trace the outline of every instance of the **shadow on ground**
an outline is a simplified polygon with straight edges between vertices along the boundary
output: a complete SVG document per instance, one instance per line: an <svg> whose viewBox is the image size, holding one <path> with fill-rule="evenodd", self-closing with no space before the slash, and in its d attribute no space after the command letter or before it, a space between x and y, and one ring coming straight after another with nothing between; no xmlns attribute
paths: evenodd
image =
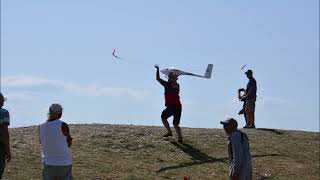
<svg viewBox="0 0 320 180"><path fill-rule="evenodd" d="M219 158L215 158L207 155L207 154L200 151L199 149L195 148L189 144L183 143L179 143L172 141L171 144L172 144L191 157L192 162L188 162L177 164L179 165L164 167L155 172L158 173L168 170L176 169L198 165L209 163L214 163L218 162L223 163L228 163L228 157ZM260 157L270 157L279 156L283 156L285 155L275 154L265 154L261 155L254 155L250 156L253 158Z"/></svg>
<svg viewBox="0 0 320 180"><path fill-rule="evenodd" d="M176 142L171 142L171 144L172 144L191 157L192 162L180 163L179 165L166 167L162 168L155 172L159 173L167 170L176 169L187 167L191 166L204 164L207 163L217 163L215 162L227 163L228 158L217 158L211 157L190 145L185 143L180 144Z"/></svg>
<svg viewBox="0 0 320 180"><path fill-rule="evenodd" d="M286 134L282 131L273 129L263 128L257 128L257 130L260 130L274 133L279 135L283 135Z"/></svg>

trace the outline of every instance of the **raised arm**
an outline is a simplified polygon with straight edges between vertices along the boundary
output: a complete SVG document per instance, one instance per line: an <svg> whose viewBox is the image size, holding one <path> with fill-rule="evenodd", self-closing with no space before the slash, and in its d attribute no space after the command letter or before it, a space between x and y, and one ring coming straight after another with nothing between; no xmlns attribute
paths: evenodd
<svg viewBox="0 0 320 180"><path fill-rule="evenodd" d="M160 82L161 81L159 69L159 66L156 65L155 68L157 69L156 74L156 80Z"/></svg>
<svg viewBox="0 0 320 180"><path fill-rule="evenodd" d="M157 65L155 65L156 70L157 68L156 75L156 79L162 86L166 86L166 81L160 78L159 66Z"/></svg>

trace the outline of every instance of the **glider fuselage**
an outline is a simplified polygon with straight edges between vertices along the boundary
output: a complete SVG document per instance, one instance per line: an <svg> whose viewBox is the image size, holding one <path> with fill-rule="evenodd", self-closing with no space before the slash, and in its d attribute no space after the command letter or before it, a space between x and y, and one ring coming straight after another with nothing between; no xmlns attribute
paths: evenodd
<svg viewBox="0 0 320 180"><path fill-rule="evenodd" d="M209 79L211 78L212 70L213 65L211 64L209 64L205 73L205 75L200 75L184 71L178 69L173 67L161 70L160 72L168 76L171 73L173 73L178 76L182 75L186 75L200 77Z"/></svg>

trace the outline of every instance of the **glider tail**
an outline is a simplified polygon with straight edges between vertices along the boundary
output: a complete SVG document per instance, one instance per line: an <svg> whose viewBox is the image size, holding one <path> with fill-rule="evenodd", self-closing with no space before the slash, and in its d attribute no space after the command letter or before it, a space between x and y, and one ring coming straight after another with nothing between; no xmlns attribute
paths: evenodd
<svg viewBox="0 0 320 180"><path fill-rule="evenodd" d="M208 64L204 77L205 78L210 79L212 74L213 66L213 64Z"/></svg>

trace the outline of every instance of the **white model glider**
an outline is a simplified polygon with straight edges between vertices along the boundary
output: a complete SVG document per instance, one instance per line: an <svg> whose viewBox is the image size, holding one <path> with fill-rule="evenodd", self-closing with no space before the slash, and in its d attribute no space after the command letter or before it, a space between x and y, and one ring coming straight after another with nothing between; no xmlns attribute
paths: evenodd
<svg viewBox="0 0 320 180"><path fill-rule="evenodd" d="M183 71L173 67L161 70L160 72L168 76L171 73L173 73L178 76L182 75L186 75L199 77L209 79L211 78L212 70L213 70L213 66L212 64L208 64L205 74L203 76L201 75L196 74L188 72Z"/></svg>

